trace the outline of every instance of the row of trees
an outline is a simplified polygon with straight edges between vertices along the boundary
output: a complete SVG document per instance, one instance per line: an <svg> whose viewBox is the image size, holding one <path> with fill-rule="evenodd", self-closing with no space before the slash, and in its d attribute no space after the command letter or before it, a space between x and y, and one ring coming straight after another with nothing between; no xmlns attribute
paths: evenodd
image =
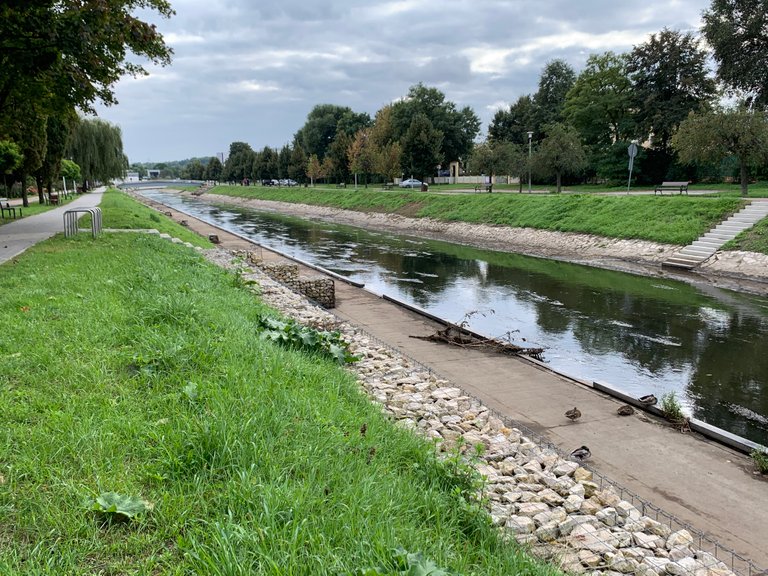
<svg viewBox="0 0 768 576"><path fill-rule="evenodd" d="M665 180L692 180L737 175L745 193L750 174L764 168L768 158L768 88L768 44L762 31L768 27L768 8L759 0L715 0L704 16L703 33L711 50L705 49L696 34L664 29L623 55L610 52L591 55L579 75L563 60L552 60L543 68L536 93L520 96L512 105L496 112L484 143L474 144L481 123L470 107L459 108L437 89L419 84L412 87L405 98L380 109L373 118L345 107L326 104L315 106L288 146L255 151L245 142L234 142L221 173L223 180L278 178L349 181L354 173L367 181L372 173L388 180L404 174L424 179L454 161L460 161L464 169L476 174L510 174L520 176L521 185L527 174L556 182L558 192L565 177L616 183L627 180L627 147L632 141L641 144L634 172L639 182L656 183ZM737 101L730 109L717 104L725 94ZM711 56L718 65L717 77L713 77L707 66Z"/></svg>
<svg viewBox="0 0 768 576"><path fill-rule="evenodd" d="M513 159L504 165L518 171L529 143L539 152L524 169L560 180L564 172L601 180L617 181L626 177L627 147L632 140L643 144L634 170L641 181L697 179L737 173L745 195L750 172L764 170L768 157L768 87L768 44L764 32L768 25L768 8L760 0L714 0L704 15L703 33L711 52L704 49L696 35L665 29L623 55L609 52L590 56L583 71L578 76L564 60L551 61L543 70L536 93L522 96L508 108L497 111L489 128L487 147L479 150L477 165L488 165L491 149L500 148L494 156ZM711 55L718 66L716 78L711 76L706 63ZM718 104L724 94L733 98L736 103L727 109Z"/></svg>
<svg viewBox="0 0 768 576"><path fill-rule="evenodd" d="M123 74L138 75L147 73L143 67L127 59L128 52L160 65L169 64L172 53L155 27L133 15L137 11L154 11L164 18L174 13L166 0L83 0L76 2L61 2L57 0L37 0L33 2L4 2L0 8L0 168L6 179L22 182L24 205L28 204L24 183L30 174L35 177L41 201L44 186L50 188L61 173L62 160L69 157L80 166L85 180L106 179L120 175L126 164L119 129L97 120L82 120L78 113L91 113L95 102L100 101L107 105L116 103L112 87Z"/></svg>

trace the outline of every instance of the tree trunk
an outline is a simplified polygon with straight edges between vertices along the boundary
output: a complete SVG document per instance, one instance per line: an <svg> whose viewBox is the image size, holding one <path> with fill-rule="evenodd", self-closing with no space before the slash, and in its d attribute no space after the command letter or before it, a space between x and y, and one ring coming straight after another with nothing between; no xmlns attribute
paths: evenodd
<svg viewBox="0 0 768 576"><path fill-rule="evenodd" d="M21 186L21 192L23 204L23 207L28 208L29 206L29 202L26 187L26 176L25 172L20 174Z"/></svg>
<svg viewBox="0 0 768 576"><path fill-rule="evenodd" d="M522 193L523 191L523 175L520 175L518 179L519 181L519 193Z"/></svg>
<svg viewBox="0 0 768 576"><path fill-rule="evenodd" d="M44 183L42 177L37 174L35 177L38 194L39 204L42 206L45 200L44 197Z"/></svg>
<svg viewBox="0 0 768 576"><path fill-rule="evenodd" d="M556 193L561 193L561 173L559 170L556 174Z"/></svg>
<svg viewBox="0 0 768 576"><path fill-rule="evenodd" d="M740 159L740 176L741 192L741 196L745 197L748 196L748 174L747 167L744 161Z"/></svg>

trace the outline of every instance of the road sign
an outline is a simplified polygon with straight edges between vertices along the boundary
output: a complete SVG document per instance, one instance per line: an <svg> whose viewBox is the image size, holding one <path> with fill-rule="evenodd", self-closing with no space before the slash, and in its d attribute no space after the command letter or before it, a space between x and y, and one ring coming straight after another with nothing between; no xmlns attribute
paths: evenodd
<svg viewBox="0 0 768 576"><path fill-rule="evenodd" d="M633 143L631 143L628 147L628 154L630 159L632 159L636 157L638 150L637 144Z"/></svg>

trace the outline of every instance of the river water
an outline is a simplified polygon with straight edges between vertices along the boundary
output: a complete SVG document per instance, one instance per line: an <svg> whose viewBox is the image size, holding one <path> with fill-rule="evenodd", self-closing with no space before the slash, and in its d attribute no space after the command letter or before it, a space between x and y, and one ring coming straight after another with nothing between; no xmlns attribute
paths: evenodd
<svg viewBox="0 0 768 576"><path fill-rule="evenodd" d="M580 378L604 383L636 397L652 393L659 397L672 390L688 415L768 446L768 299L760 297L660 278L651 278L567 263L290 217L272 213L209 205L199 200L157 190L141 192L146 196L302 260L366 284L367 289L405 301L455 323L466 321L470 328L488 336L507 338L520 345L545 348L544 359L554 368Z"/></svg>

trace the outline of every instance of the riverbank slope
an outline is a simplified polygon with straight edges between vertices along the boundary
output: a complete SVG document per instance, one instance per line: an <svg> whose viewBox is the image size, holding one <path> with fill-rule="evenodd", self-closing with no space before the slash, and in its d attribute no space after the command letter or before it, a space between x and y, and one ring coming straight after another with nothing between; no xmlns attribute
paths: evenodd
<svg viewBox="0 0 768 576"><path fill-rule="evenodd" d="M439 221L429 218L414 218L379 212L362 212L322 206L209 194L204 194L198 197L210 203L226 204L258 210L271 211L307 218L458 243L499 251L512 252L646 275L661 275L694 282L703 282L722 287L768 296L768 255L741 251L720 251L693 273L687 273L662 269L660 264L683 246L639 240L621 239L587 234L546 230Z"/></svg>

